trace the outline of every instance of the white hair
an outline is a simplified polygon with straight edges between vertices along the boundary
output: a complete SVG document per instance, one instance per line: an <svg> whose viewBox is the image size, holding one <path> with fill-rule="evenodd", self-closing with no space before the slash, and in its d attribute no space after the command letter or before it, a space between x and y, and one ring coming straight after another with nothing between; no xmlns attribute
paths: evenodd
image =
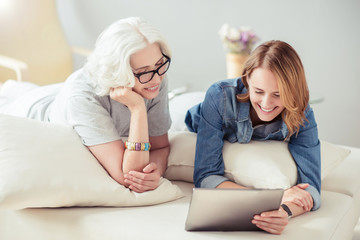
<svg viewBox="0 0 360 240"><path fill-rule="evenodd" d="M88 58L87 62L84 67L84 71L88 73L95 88L96 94L101 96L108 95L111 88L121 86L133 87L135 84L135 79L130 64L130 56L136 52L144 48L148 45L154 43L158 43L163 54L171 58L171 52L165 40L158 30L144 20L138 17L131 17L116 21L104 30L97 39L94 51Z"/></svg>

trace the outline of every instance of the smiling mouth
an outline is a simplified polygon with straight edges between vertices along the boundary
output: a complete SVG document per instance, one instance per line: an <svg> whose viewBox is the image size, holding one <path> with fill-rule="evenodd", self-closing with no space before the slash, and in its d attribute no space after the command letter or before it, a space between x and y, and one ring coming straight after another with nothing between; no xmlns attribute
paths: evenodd
<svg viewBox="0 0 360 240"><path fill-rule="evenodd" d="M275 110L277 107L276 107L269 109L262 108L260 105L258 105L260 109L264 112L269 113Z"/></svg>
<svg viewBox="0 0 360 240"><path fill-rule="evenodd" d="M154 91L155 90L160 86L158 85L155 86L150 88L146 88L146 90Z"/></svg>

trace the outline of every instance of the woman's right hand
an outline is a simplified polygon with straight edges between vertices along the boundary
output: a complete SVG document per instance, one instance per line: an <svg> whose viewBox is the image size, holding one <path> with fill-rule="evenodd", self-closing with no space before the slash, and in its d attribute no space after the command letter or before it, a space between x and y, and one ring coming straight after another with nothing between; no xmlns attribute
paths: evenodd
<svg viewBox="0 0 360 240"><path fill-rule="evenodd" d="M270 211L266 212L262 212L261 214L257 215L256 214L252 220L252 223L256 225L259 228L265 231L270 233L279 235L283 232L288 223L288 214L280 206L279 210Z"/></svg>
<svg viewBox="0 0 360 240"><path fill-rule="evenodd" d="M132 111L137 108L145 106L143 97L139 94L132 90L132 88L126 87L118 87L114 88L110 88L110 98L114 100L123 104L128 107L130 111Z"/></svg>
<svg viewBox="0 0 360 240"><path fill-rule="evenodd" d="M292 202L300 207L301 207L306 211L310 211L313 207L313 200L311 194L304 190L310 185L308 184L298 184L284 191L284 194L282 199L282 203L288 202Z"/></svg>

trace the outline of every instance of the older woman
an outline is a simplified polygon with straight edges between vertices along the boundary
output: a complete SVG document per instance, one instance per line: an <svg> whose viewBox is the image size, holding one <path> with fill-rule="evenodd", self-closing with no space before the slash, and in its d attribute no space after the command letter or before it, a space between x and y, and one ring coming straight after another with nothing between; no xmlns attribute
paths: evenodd
<svg viewBox="0 0 360 240"><path fill-rule="evenodd" d="M70 75L65 83L39 87L33 87L23 95L0 106L0 112L51 122L71 125L79 135L82 141L114 180L136 192L142 192L155 189L166 168L169 151L169 144L167 132L171 124L168 106L167 83L165 76L170 64L171 56L170 49L158 30L145 21L139 18L128 18L117 21L104 30L97 40L95 48L84 67ZM3 92L8 92L21 86L21 83L5 82L3 86ZM127 141L123 142L122 137L127 137Z"/></svg>

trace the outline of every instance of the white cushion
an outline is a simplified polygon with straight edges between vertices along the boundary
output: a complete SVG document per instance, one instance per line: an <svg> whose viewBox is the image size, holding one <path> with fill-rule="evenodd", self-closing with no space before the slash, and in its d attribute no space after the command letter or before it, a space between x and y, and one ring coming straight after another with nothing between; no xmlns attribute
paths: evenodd
<svg viewBox="0 0 360 240"><path fill-rule="evenodd" d="M293 159L288 149L288 144L281 141L252 141L247 144L230 143L225 141L223 149L223 156L225 168L225 176L242 185L255 188L288 188L296 184L297 176L297 169ZM196 134L186 131L181 132L174 132L169 135L171 150L168 160L168 168L164 176L171 180L181 180L193 182L193 173L195 154L196 138ZM321 140L322 168L321 166L322 179L348 156L351 150L349 150Z"/></svg>
<svg viewBox="0 0 360 240"><path fill-rule="evenodd" d="M48 123L22 118L0 115L0 209L17 209L33 207L93 206L135 206L156 204L173 200L182 197L182 191L166 179L162 178L159 187L153 191L142 193L136 193L124 187L111 178L99 163L82 143L79 137L73 129L66 126Z"/></svg>
<svg viewBox="0 0 360 240"><path fill-rule="evenodd" d="M190 92L182 94L178 96L175 96L169 103L169 107L170 115L172 120L172 124L170 130L171 131L183 131L187 130L187 128L184 122L185 117L188 109L197 104L203 101L203 100L205 96L205 92L197 91L195 92Z"/></svg>
<svg viewBox="0 0 360 240"><path fill-rule="evenodd" d="M341 147L337 145L321 140L321 159L322 157L321 165L322 163L321 169L322 179L323 179L341 163L351 152L352 151L348 148Z"/></svg>

